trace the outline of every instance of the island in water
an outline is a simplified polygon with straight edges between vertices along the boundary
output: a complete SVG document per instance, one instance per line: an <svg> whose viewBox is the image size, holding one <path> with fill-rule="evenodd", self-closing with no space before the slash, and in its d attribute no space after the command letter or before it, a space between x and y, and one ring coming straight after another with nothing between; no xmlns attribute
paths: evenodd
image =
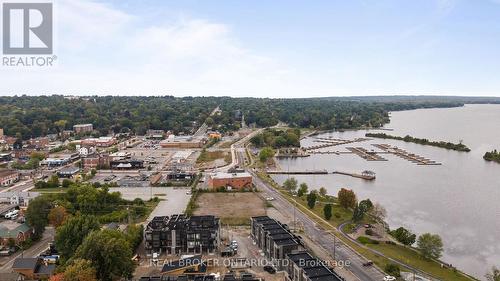
<svg viewBox="0 0 500 281"><path fill-rule="evenodd" d="M364 136L369 137L387 139L401 140L402 141L415 143L419 144L432 146L439 147L451 150L466 152L472 151L464 144L460 142L459 144L449 142L441 141L429 141L428 139L416 138L408 135L404 137L390 135L383 133L368 133Z"/></svg>

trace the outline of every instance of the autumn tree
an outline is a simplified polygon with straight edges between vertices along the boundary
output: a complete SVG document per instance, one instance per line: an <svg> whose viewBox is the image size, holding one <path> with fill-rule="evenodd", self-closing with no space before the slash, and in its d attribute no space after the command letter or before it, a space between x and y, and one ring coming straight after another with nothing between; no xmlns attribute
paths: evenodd
<svg viewBox="0 0 500 281"><path fill-rule="evenodd" d="M353 209L356 207L357 201L355 193L351 190L350 190L343 188L338 192L338 197L339 203L343 208L348 209L350 208Z"/></svg>
<svg viewBox="0 0 500 281"><path fill-rule="evenodd" d="M52 208L48 215L48 220L50 224L57 228L58 227L63 224L68 217L67 209L62 206L57 206L53 208Z"/></svg>
<svg viewBox="0 0 500 281"><path fill-rule="evenodd" d="M64 281L97 281L95 268L92 266L92 262L88 260L82 259L74 259L71 263L66 269L63 274L64 278Z"/></svg>

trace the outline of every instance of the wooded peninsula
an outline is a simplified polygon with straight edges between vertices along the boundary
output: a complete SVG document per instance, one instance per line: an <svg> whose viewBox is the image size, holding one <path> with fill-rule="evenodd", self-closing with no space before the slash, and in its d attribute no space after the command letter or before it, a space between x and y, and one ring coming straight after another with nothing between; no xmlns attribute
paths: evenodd
<svg viewBox="0 0 500 281"><path fill-rule="evenodd" d="M449 142L441 141L430 141L427 139L418 138L412 137L408 135L404 137L396 136L389 135L384 133L368 133L364 135L367 137L387 139L402 140L400 141L410 142L418 144L439 147L451 150L466 152L472 151L464 144L460 142L459 144Z"/></svg>

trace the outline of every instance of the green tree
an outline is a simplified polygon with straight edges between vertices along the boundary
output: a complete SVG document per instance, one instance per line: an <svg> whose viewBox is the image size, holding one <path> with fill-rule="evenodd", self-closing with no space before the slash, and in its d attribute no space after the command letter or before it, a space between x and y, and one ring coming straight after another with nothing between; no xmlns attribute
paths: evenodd
<svg viewBox="0 0 500 281"><path fill-rule="evenodd" d="M106 281L111 281L123 278L130 278L134 270L134 264L132 260L133 251L129 242L124 234L116 230L111 230L107 229L105 230L95 231L89 234L78 248L75 254L75 258L90 260L92 262L92 266L96 269L96 274L99 280Z"/></svg>
<svg viewBox="0 0 500 281"><path fill-rule="evenodd" d="M55 188L59 187L60 183L59 182L59 177L56 175L52 175L48 181L47 182L48 186L51 188Z"/></svg>
<svg viewBox="0 0 500 281"><path fill-rule="evenodd" d="M332 209L332 204L326 204L323 209L324 216L326 220L330 220L332 216L332 212L333 208Z"/></svg>
<svg viewBox="0 0 500 281"><path fill-rule="evenodd" d="M500 270L496 267L492 267L491 272L487 273L485 276L488 281L500 281Z"/></svg>
<svg viewBox="0 0 500 281"><path fill-rule="evenodd" d="M270 147L266 147L262 149L259 154L259 158L261 162L266 162L268 159L273 157L275 153L275 151Z"/></svg>
<svg viewBox="0 0 500 281"><path fill-rule="evenodd" d="M325 187L321 187L319 190L319 194L323 197L325 197L327 195L327 191Z"/></svg>
<svg viewBox="0 0 500 281"><path fill-rule="evenodd" d="M363 213L364 214L370 212L373 208L374 205L373 204L370 199L366 199L359 202L359 207Z"/></svg>
<svg viewBox="0 0 500 281"><path fill-rule="evenodd" d="M401 243L405 245L410 246L415 243L416 239L416 235L412 233L408 230L403 227L399 227L398 229L388 232Z"/></svg>
<svg viewBox="0 0 500 281"><path fill-rule="evenodd" d="M28 224L33 227L34 231L32 238L33 240L37 240L41 238L46 226L48 223L48 215L52 207L52 202L45 196L39 196L30 202L25 215Z"/></svg>
<svg viewBox="0 0 500 281"><path fill-rule="evenodd" d="M74 254L76 250L83 241L87 235L93 231L98 230L100 227L98 220L93 216L78 215L69 219L61 226L57 230L55 238L55 244L62 257L67 260Z"/></svg>
<svg viewBox="0 0 500 281"><path fill-rule="evenodd" d="M71 262L71 264L67 266L63 274L63 281L97 281L95 268L92 266L92 262L88 260L82 259L76 259Z"/></svg>
<svg viewBox="0 0 500 281"><path fill-rule="evenodd" d="M338 193L338 197L339 203L343 208L347 209L351 208L351 209L356 207L357 203L356 195L355 194L352 190L348 190L344 188L342 188Z"/></svg>
<svg viewBox="0 0 500 281"><path fill-rule="evenodd" d="M363 209L359 207L359 204L356 204L355 208L354 208L352 220L355 222L359 222L363 219L364 215Z"/></svg>
<svg viewBox="0 0 500 281"><path fill-rule="evenodd" d="M440 236L436 234L435 234L426 233L419 236L418 239L417 243L417 247L420 251L423 257L427 259L437 259L441 257L443 250L443 244L442 240Z"/></svg>
<svg viewBox="0 0 500 281"><path fill-rule="evenodd" d="M285 189L291 192L294 192L297 188L298 184L297 180L293 177L291 177L284 181L283 185Z"/></svg>
<svg viewBox="0 0 500 281"><path fill-rule="evenodd" d="M305 193L306 195L308 191L308 187L306 183L301 183L297 192L297 196L300 197L302 197Z"/></svg>
<svg viewBox="0 0 500 281"><path fill-rule="evenodd" d="M386 265L384 268L384 271L388 274L395 277L400 277L400 269L398 265L391 263L387 264Z"/></svg>
<svg viewBox="0 0 500 281"><path fill-rule="evenodd" d="M67 188L71 185L72 181L68 179L63 179L62 183L62 187L65 188Z"/></svg>
<svg viewBox="0 0 500 281"><path fill-rule="evenodd" d="M307 196L307 203L309 208L312 209L314 208L316 203L317 197L317 192L313 190Z"/></svg>

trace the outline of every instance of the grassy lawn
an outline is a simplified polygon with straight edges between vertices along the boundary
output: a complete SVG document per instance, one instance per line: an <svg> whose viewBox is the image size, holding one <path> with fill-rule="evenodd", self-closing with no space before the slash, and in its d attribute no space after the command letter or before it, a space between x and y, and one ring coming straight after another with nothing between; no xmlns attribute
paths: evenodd
<svg viewBox="0 0 500 281"><path fill-rule="evenodd" d="M32 191L37 192L39 192L43 194L54 193L65 193L67 190L67 188L60 187L58 188L44 188L32 189Z"/></svg>
<svg viewBox="0 0 500 281"><path fill-rule="evenodd" d="M433 276L442 280L458 281L475 280L451 269L442 268L438 262L425 260L414 250L401 246L388 244L384 244L360 246L345 237L335 229L343 222L352 218L352 211L346 210L336 204L336 198L322 198L318 200L324 200L316 205L313 211L307 207L307 201L303 198L292 197L288 192L280 188L266 173L258 172L260 178L273 186L288 200L293 203L295 199L298 208L307 214L323 228L327 230L331 230L332 235L336 236L367 259L373 261L379 268L384 269L386 265L392 263L390 260L370 251L368 247L378 251L391 258L416 268ZM323 213L323 209L324 203L333 202L333 215L329 222L324 220ZM401 268L402 271L408 271L407 269ZM340 217L334 215L338 213ZM368 221L362 223L370 222Z"/></svg>
<svg viewBox="0 0 500 281"><path fill-rule="evenodd" d="M218 159L224 159L226 163L232 162L231 161L231 155L229 152L220 150L212 151L203 150L200 154L200 155L196 161L197 164L209 163Z"/></svg>

